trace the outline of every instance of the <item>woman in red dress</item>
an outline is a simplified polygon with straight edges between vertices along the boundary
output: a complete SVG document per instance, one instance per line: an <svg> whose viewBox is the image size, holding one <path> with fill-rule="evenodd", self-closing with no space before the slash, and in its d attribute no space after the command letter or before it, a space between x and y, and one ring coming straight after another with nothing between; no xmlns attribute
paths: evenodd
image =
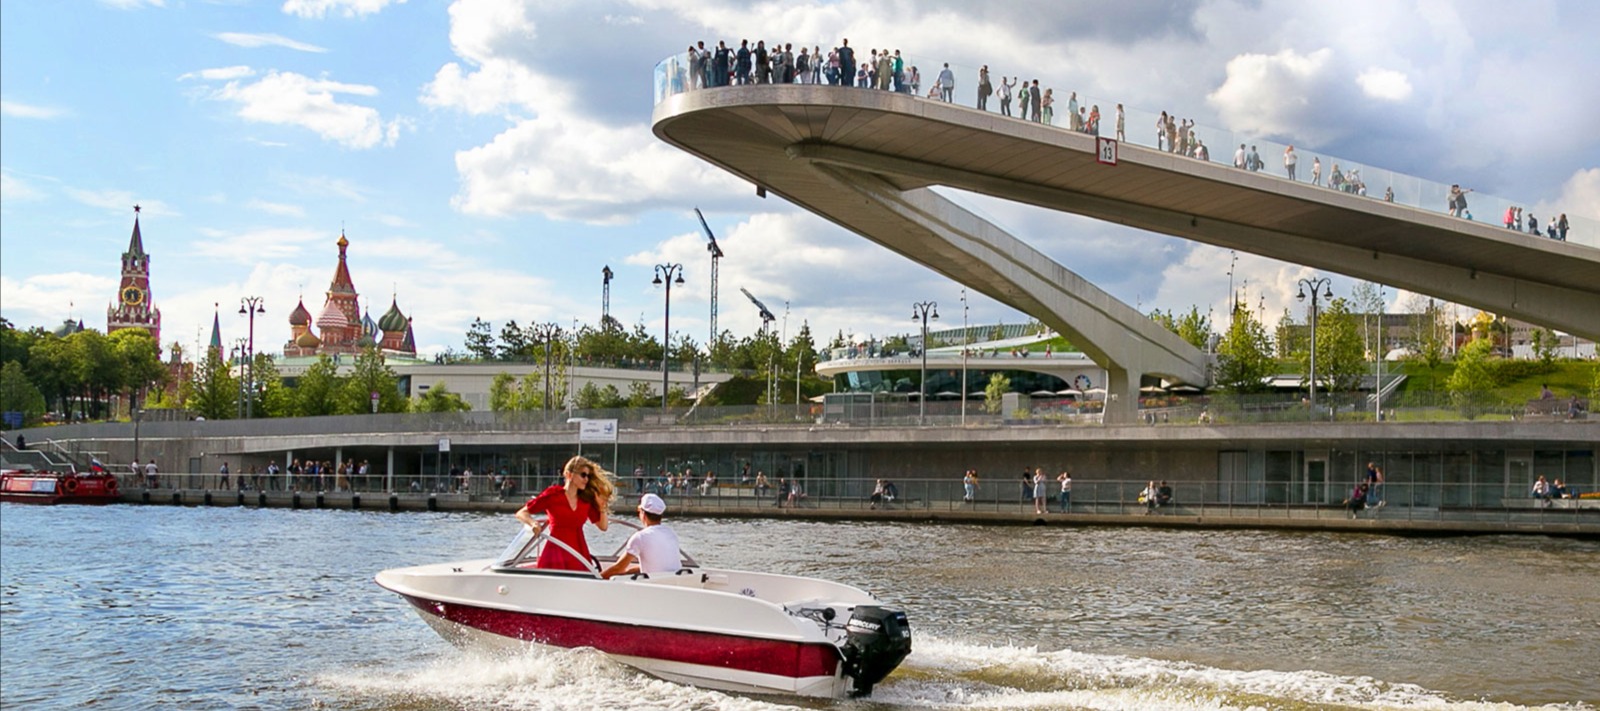
<svg viewBox="0 0 1600 711"><path fill-rule="evenodd" d="M563 470L564 484L550 486L533 498L514 515L537 534L548 524L550 537L568 545L585 559L578 560L560 546L545 544L537 561L536 568L587 571L593 558L589 551L583 531L584 522L591 522L603 532L608 528L610 503L616 489L604 471L591 460L578 456L568 461ZM542 523L533 517L541 512L546 515Z"/></svg>

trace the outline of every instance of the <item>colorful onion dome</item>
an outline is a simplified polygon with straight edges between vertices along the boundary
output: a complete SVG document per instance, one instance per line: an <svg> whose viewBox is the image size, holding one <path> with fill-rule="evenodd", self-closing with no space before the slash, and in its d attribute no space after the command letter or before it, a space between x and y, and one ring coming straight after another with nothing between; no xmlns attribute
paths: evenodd
<svg viewBox="0 0 1600 711"><path fill-rule="evenodd" d="M308 330L297 337L295 342L298 347L309 349L314 349L321 345L321 339L316 336L312 331Z"/></svg>
<svg viewBox="0 0 1600 711"><path fill-rule="evenodd" d="M386 333L399 332L404 331L408 324L408 320L397 307L397 302L393 301L390 308L379 320L379 328Z"/></svg>
<svg viewBox="0 0 1600 711"><path fill-rule="evenodd" d="M302 299L297 305L295 309L289 314L289 322L291 326L303 326L311 324L311 315L304 305Z"/></svg>
<svg viewBox="0 0 1600 711"><path fill-rule="evenodd" d="M341 329L350 327L349 320L336 304L330 301L316 320L317 326L325 331L329 329Z"/></svg>

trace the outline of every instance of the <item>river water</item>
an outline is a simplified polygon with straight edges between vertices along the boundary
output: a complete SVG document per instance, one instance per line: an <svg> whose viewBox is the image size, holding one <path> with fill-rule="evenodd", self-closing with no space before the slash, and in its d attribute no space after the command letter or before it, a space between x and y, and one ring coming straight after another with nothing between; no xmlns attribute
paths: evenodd
<svg viewBox="0 0 1600 711"><path fill-rule="evenodd" d="M508 515L152 507L33 507L3 504L0 508L0 704L9 709L734 709L1489 709L1598 707L1600 693L1600 543L1536 537L1403 538L1357 534L1016 527L700 519L671 522L701 563L830 578L865 588L908 611L915 633L913 655L864 702L731 695L649 679L590 651L532 649L509 658L462 652L440 639L397 598L371 582L380 568L494 555L516 530Z"/></svg>

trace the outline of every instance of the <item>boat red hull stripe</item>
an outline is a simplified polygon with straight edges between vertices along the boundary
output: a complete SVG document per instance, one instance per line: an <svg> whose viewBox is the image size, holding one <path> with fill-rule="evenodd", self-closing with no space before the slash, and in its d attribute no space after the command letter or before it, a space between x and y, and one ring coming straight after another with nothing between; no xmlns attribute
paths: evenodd
<svg viewBox="0 0 1600 711"><path fill-rule="evenodd" d="M837 649L832 644L804 643L579 619L436 602L405 595L409 602L423 612L469 627L507 637L565 648L590 647L610 654L632 656L797 678L831 676L837 672L840 659Z"/></svg>

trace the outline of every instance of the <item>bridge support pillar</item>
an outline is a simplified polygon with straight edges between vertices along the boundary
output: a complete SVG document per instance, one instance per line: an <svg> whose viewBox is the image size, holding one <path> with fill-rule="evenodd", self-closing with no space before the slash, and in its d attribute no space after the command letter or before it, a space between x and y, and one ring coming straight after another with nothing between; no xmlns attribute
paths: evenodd
<svg viewBox="0 0 1600 711"><path fill-rule="evenodd" d="M1130 369L1119 367L1107 367L1106 401L1102 420L1103 424L1136 424L1138 420L1138 402L1141 374Z"/></svg>

